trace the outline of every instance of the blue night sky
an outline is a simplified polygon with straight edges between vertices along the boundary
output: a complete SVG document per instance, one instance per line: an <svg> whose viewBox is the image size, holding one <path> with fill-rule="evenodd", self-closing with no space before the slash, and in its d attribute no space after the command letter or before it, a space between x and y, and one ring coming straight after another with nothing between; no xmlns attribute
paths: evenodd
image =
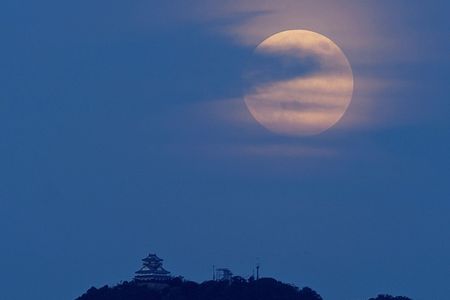
<svg viewBox="0 0 450 300"><path fill-rule="evenodd" d="M210 279L212 265L229 267L238 275L249 276L259 257L262 275L315 289L327 300L363 300L380 293L402 294L417 300L448 299L450 292L450 82L450 4L446 1L290 1L198 1L116 1L3 0L0 5L0 289L3 299L74 299L90 287L130 280L140 265L140 259L153 251L165 259L165 267L174 274L198 281ZM318 136L288 137L270 132L253 119L242 98L246 87L242 75L256 45L274 33L289 29L307 29L326 35L339 45L352 65L355 85L352 103L339 123Z"/></svg>

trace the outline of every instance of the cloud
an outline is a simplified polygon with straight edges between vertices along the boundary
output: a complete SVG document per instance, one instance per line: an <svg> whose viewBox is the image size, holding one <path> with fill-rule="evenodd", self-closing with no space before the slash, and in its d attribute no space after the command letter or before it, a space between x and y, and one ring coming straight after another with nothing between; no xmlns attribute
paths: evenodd
<svg viewBox="0 0 450 300"><path fill-rule="evenodd" d="M198 22L207 22L211 31L222 34L240 46L254 48L268 37L280 31L292 29L304 29L317 32L330 38L339 46L349 59L355 78L355 86L356 92L347 113L338 125L343 129L367 129L399 122L399 119L382 113L386 111L386 107L394 108L396 99L391 97L381 97L386 90L404 88L405 82L398 86L399 79L389 80L385 78L383 72L373 72L390 64L414 60L415 52L408 49L411 44L409 35L402 35L400 40L390 28L395 28L399 31L398 21L386 18L381 7L387 5L374 2L348 1L336 1L290 0L270 1L243 0L239 1L197 1L191 18ZM317 41L297 40L283 45L284 49L279 49L280 43L273 40L255 51L269 52L283 50L296 53L301 57L309 54L298 52L298 45L304 44L299 48L310 48L315 56L320 58L319 64L327 63L329 67L337 59L325 51L331 47L310 47ZM265 83L278 84L277 81L261 78ZM286 84L293 74L287 74L286 78L282 78ZM270 84L264 88L269 91Z"/></svg>
<svg viewBox="0 0 450 300"><path fill-rule="evenodd" d="M304 30L289 30L274 35L266 39L256 48L254 56L268 56L274 60L279 61L277 68L283 70L288 69L287 74L280 74L279 70L274 72L273 63L266 66L266 61L258 59L250 68L253 72L249 83L250 87L245 96L246 103L250 111L257 121L270 130L280 134L295 135L312 135L320 133L334 125L344 114L352 97L353 85L353 77L349 63L340 49L329 39L319 34ZM295 61L314 61L318 63L308 65L307 72L302 64L296 65Z"/></svg>
<svg viewBox="0 0 450 300"><path fill-rule="evenodd" d="M313 76L295 78L290 80L278 82L274 82L261 86L257 86L252 93L246 95L245 99L253 116L263 125L274 131L296 135L301 134L309 135L319 133L335 124L341 118L347 107L351 98L353 87L353 81L351 76L311 75Z"/></svg>
<svg viewBox="0 0 450 300"><path fill-rule="evenodd" d="M347 1L343 2L331 1L304 1L291 0L269 1L244 0L240 1L233 1L209 2L206 8L209 12L204 18L208 19L223 18L244 13L261 12L239 21L226 24L221 28L223 33L228 35L236 42L247 45L256 45L267 37L278 32L290 29L305 29L315 31L325 35L333 37L333 41L340 41L349 47L369 45L374 28L370 16L374 12L371 8L372 4L362 4L358 1Z"/></svg>
<svg viewBox="0 0 450 300"><path fill-rule="evenodd" d="M321 33L334 41L347 56L352 67L354 76L354 88L353 99L345 114L334 127L332 132L340 134L383 128L414 122L415 114L402 113L405 109L410 111L416 109L411 105L405 107L405 101L395 95L404 92L421 83L401 78L402 74L395 70L395 66L404 66L427 58L431 55L423 55L417 36L429 34L413 22L414 18L419 17L420 10L415 11L413 16L399 8L400 4L375 1L371 2L352 0L337 1L331 0L290 0L268 1L263 0L217 1L204 1L194 0L180 9L174 10L172 5L167 5L167 11L161 15L169 16L173 12L173 17L181 21L175 24L187 22L198 24L211 33L211 38L217 38L218 34L227 38L239 48L250 52L260 43L273 34L288 29L304 29ZM321 87L323 92L320 99L315 99L318 103L292 101L292 96L300 90L301 84L295 74L289 73L263 81L264 84L247 91L247 96L252 97L257 95L264 98L277 94L286 101L280 105L292 110L294 114L302 109L309 111L308 119L320 123L325 111L333 112L340 104L331 104L332 96L340 93L337 86ZM237 93L231 101L218 94L207 103L201 103L201 118L208 118L212 115L226 127L243 131L256 136L266 133L253 119L244 105L245 92L240 97ZM313 82L315 64L306 64L304 80L309 80L308 85L330 83L332 79ZM312 93L305 84L301 89L302 99L312 99ZM295 43L285 46L285 52L296 52ZM320 47L314 53L318 58L325 47ZM273 46L269 45L265 48L266 53L274 50ZM343 85L337 81L336 85Z"/></svg>

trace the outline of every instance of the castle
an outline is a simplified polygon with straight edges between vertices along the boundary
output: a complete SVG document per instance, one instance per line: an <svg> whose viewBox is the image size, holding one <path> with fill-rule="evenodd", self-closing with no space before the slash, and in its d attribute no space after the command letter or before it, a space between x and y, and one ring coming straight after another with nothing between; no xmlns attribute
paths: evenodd
<svg viewBox="0 0 450 300"><path fill-rule="evenodd" d="M149 254L146 258L142 259L143 265L139 270L135 272L135 276L134 278L135 282L146 284L159 285L164 286L168 282L173 279L169 272L163 268L163 259L159 258L156 254Z"/></svg>

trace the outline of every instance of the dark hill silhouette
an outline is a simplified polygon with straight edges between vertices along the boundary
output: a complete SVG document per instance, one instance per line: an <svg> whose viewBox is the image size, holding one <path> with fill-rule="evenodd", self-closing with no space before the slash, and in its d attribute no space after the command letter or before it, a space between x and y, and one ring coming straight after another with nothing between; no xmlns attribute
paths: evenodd
<svg viewBox="0 0 450 300"><path fill-rule="evenodd" d="M322 300L322 297L312 289L307 287L300 289L292 285L286 284L271 278L265 278L257 280L251 279L247 280L241 277L235 276L230 282L226 281L206 281L200 284L195 282L182 280L181 278L176 278L169 282L165 288L161 289L152 289L134 282L125 282L113 287L105 286L99 289L92 287L83 295L75 300ZM377 297L368 300L412 300L405 297L395 297L387 295L380 295Z"/></svg>
<svg viewBox="0 0 450 300"><path fill-rule="evenodd" d="M406 297L399 296L395 297L390 295L379 295L375 298L371 298L368 300L411 300L410 298Z"/></svg>

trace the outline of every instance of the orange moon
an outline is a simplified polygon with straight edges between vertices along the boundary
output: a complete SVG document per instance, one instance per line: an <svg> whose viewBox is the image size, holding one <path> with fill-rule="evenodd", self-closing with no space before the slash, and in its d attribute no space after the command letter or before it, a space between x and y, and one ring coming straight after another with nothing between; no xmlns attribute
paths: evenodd
<svg viewBox="0 0 450 300"><path fill-rule="evenodd" d="M262 126L277 134L295 136L307 136L319 134L335 125L342 117L346 111L351 101L353 92L353 73L349 62L340 48L330 39L318 33L305 30L289 30L272 35L258 45L253 54L247 70L244 75L248 85L245 97L245 102L251 114Z"/></svg>

